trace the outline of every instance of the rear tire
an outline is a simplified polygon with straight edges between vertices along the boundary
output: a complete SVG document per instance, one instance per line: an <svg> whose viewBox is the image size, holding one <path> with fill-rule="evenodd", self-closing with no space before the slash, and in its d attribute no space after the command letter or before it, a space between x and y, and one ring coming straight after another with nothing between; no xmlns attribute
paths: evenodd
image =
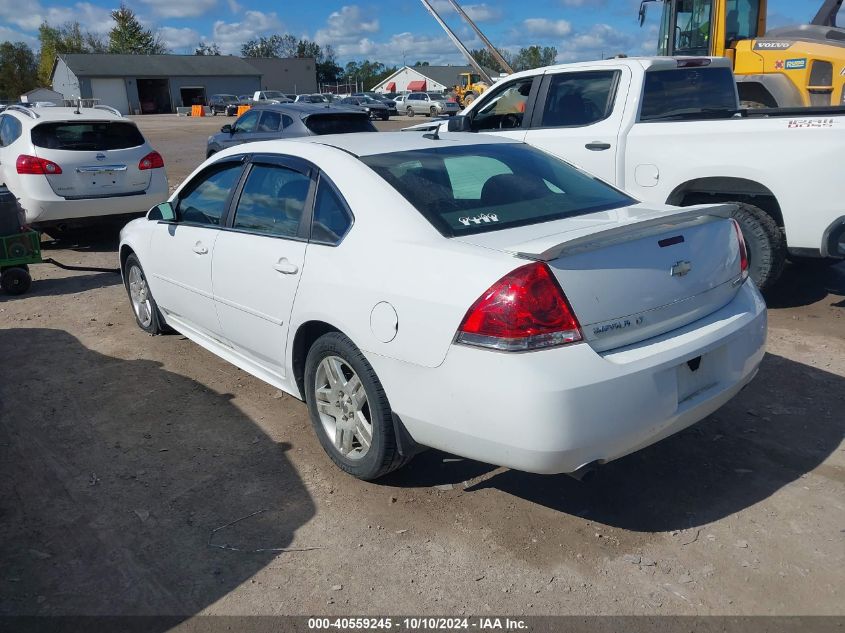
<svg viewBox="0 0 845 633"><path fill-rule="evenodd" d="M780 277L784 267L786 258L786 249L785 240L782 232L773 218L760 208L746 203L732 202L727 204L735 204L739 208L731 215L739 224L748 249L749 267L749 276L762 291L771 288Z"/></svg>
<svg viewBox="0 0 845 633"><path fill-rule="evenodd" d="M32 280L28 271L22 267L12 267L4 270L0 278L0 285L5 292L10 295L20 295L25 293L30 289Z"/></svg>
<svg viewBox="0 0 845 633"><path fill-rule="evenodd" d="M400 453L393 424L393 414L383 387L369 362L349 338L338 332L331 332L322 336L312 345L307 354L304 376L304 394L314 430L325 452L342 471L362 480L375 480L404 465L411 458Z"/></svg>
<svg viewBox="0 0 845 633"><path fill-rule="evenodd" d="M408 107L406 113L408 117L412 118L415 116L415 112L412 107Z"/></svg>

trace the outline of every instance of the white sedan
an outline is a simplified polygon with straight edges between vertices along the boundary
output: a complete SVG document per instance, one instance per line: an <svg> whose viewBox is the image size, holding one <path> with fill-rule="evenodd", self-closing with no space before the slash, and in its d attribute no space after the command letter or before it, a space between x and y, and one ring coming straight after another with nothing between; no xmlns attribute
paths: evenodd
<svg viewBox="0 0 845 633"><path fill-rule="evenodd" d="M748 276L745 246L728 206L680 208L643 204L538 149L501 138L474 135L385 133L260 142L225 150L202 164L168 200L122 230L120 264L139 326L152 334L169 326L233 364L306 402L319 440L337 466L359 478L376 479L406 462L422 445L470 458L536 473L573 472L624 456L701 420L733 397L754 378L765 351L766 305Z"/></svg>

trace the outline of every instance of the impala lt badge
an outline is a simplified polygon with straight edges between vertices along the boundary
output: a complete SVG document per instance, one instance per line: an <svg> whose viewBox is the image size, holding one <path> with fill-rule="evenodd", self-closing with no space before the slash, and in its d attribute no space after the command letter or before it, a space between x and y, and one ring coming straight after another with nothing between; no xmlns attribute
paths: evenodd
<svg viewBox="0 0 845 633"><path fill-rule="evenodd" d="M670 275L680 277L686 276L692 269L692 264L688 261L679 261L672 266L670 270Z"/></svg>

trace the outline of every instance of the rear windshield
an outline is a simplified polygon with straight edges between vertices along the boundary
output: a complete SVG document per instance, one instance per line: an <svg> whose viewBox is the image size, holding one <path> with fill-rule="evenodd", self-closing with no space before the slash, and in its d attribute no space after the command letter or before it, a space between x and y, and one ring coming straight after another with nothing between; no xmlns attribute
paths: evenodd
<svg viewBox="0 0 845 633"><path fill-rule="evenodd" d="M355 113L345 114L332 113L334 114L312 114L304 121L307 128L316 135L338 134L364 132L376 132L377 130L370 121L368 115L363 113L359 114Z"/></svg>
<svg viewBox="0 0 845 633"><path fill-rule="evenodd" d="M139 146L145 144L145 139L134 124L127 122L51 122L38 125L32 129L31 134L32 141L35 146L49 149L87 151L96 151L126 149Z"/></svg>
<svg viewBox="0 0 845 633"><path fill-rule="evenodd" d="M446 237L474 234L545 222L635 204L634 199L562 161L539 150L523 144L491 144L487 145L448 147L366 156L360 159L388 182Z"/></svg>
<svg viewBox="0 0 845 633"><path fill-rule="evenodd" d="M721 112L729 115L735 112L738 106L735 81L729 68L690 68L647 72L645 76L644 92L640 120L645 121L671 118L700 113L708 114Z"/></svg>

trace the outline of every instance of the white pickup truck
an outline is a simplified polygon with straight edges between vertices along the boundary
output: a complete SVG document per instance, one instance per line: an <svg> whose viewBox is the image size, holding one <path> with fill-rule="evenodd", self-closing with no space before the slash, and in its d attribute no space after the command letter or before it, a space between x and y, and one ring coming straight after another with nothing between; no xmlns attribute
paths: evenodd
<svg viewBox="0 0 845 633"><path fill-rule="evenodd" d="M737 202L736 216L748 244L752 277L762 289L777 281L787 256L799 262L826 263L845 257L845 180L841 170L845 150L845 110L740 111L737 92L729 61L721 58L621 58L619 59L545 67L508 76L478 98L459 117L412 128L421 130L439 125L441 130L493 133L521 140L556 155L644 201L686 206L703 203Z"/></svg>

